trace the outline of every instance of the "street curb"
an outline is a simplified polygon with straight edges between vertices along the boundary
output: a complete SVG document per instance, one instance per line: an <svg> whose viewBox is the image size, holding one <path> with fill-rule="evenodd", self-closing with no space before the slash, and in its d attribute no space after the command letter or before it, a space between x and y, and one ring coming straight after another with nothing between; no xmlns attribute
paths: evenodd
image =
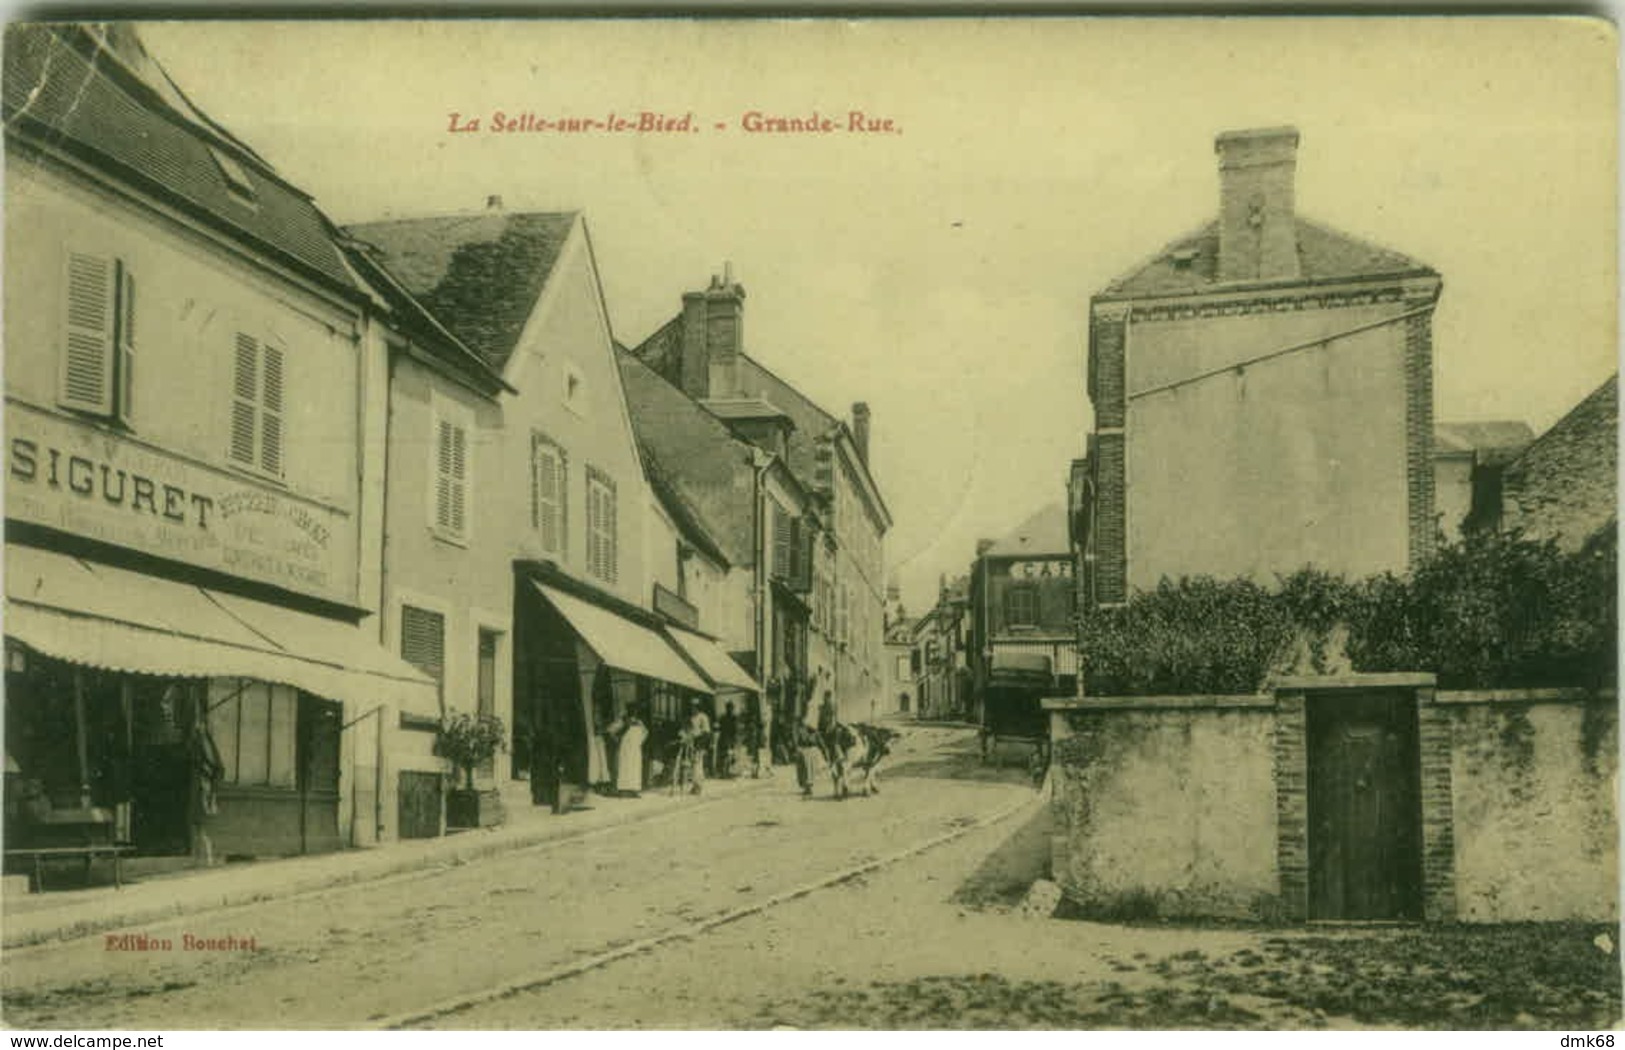
<svg viewBox="0 0 1625 1050"><path fill-rule="evenodd" d="M544 823L535 828L490 834L468 833L437 840L435 847L403 856L392 852L399 843L368 850L264 862L268 864L297 864L302 860L312 861L313 868L347 854L360 863L340 872L317 870L295 873L288 881L269 887L259 886L204 893L128 909L115 914L69 918L44 912L40 922L28 923L28 913L4 921L5 929L0 935L0 948L12 951L71 941L115 929L228 910L266 902L315 895L368 882L389 880L438 868L456 866L497 854L579 841L759 791L776 784L775 778L762 778L721 795L709 795L641 813L629 812L628 817L592 827L555 829ZM174 879L178 891L185 891L185 874Z"/></svg>
<svg viewBox="0 0 1625 1050"><path fill-rule="evenodd" d="M732 907L712 916L575 961L559 965L536 975L516 979L476 992L463 994L417 1010L367 1022L369 1029L393 1030L527 992L604 966L625 957L649 951L671 941L682 940L759 913L922 853L999 823L1044 800L1041 794L1035 793L995 813L880 858L870 860L749 904Z"/></svg>

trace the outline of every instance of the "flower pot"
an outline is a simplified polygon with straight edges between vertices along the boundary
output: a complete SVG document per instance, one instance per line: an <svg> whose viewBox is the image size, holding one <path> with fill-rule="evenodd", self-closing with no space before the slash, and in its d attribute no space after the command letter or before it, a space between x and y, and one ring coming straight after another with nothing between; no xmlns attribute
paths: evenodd
<svg viewBox="0 0 1625 1050"><path fill-rule="evenodd" d="M489 827L501 824L505 816L499 792L495 790L452 789L447 794L447 826L451 828L468 828Z"/></svg>

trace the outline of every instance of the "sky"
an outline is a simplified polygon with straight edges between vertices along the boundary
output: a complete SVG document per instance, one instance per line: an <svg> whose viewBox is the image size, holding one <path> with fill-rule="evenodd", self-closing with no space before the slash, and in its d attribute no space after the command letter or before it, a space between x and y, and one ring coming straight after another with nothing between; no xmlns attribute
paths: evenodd
<svg viewBox="0 0 1625 1050"><path fill-rule="evenodd" d="M1579 18L1123 19L164 23L142 27L149 48L194 102L257 151L340 223L480 210L494 194L508 211L584 211L616 339L636 346L727 264L746 291L745 350L839 416L863 400L873 409L872 467L896 522L885 543L888 571L916 615L934 603L939 576L966 572L978 537L998 537L1065 493L1066 471L1093 425L1083 379L1089 297L1217 213L1216 133L1289 123L1301 131L1296 198L1300 214L1428 263L1445 281L1434 329L1436 419L1521 419L1542 431L1617 368L1616 39L1607 24ZM694 120L688 132L494 132L494 117L634 116L644 111ZM745 116L828 117L843 126L854 109L892 129L808 135L744 131Z"/></svg>

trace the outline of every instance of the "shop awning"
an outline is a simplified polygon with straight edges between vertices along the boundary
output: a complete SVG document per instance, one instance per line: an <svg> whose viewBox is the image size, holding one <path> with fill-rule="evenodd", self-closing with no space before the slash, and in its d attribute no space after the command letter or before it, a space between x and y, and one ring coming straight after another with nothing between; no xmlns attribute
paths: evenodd
<svg viewBox="0 0 1625 1050"><path fill-rule="evenodd" d="M699 667L703 674L719 688L730 688L761 693L762 688L717 642L702 635L669 625L667 629L680 647Z"/></svg>
<svg viewBox="0 0 1625 1050"><path fill-rule="evenodd" d="M534 585L601 660L612 667L706 693L713 691L689 666L668 641L654 630L636 623L618 614L533 580Z"/></svg>
<svg viewBox="0 0 1625 1050"><path fill-rule="evenodd" d="M358 704L390 703L404 712L439 718L439 693L432 679L388 652L361 628L289 609L39 549L6 544L4 634L50 657L113 671L183 677L246 677L285 684L325 698Z"/></svg>

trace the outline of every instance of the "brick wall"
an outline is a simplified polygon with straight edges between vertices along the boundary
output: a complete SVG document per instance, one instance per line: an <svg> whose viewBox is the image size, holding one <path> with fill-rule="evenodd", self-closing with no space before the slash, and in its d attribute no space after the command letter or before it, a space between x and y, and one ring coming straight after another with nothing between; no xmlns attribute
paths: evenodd
<svg viewBox="0 0 1625 1050"><path fill-rule="evenodd" d="M1277 823L1276 859L1282 917L1289 921L1302 921L1308 918L1308 859L1306 700L1302 692L1277 693L1274 745L1274 776Z"/></svg>
<svg viewBox="0 0 1625 1050"><path fill-rule="evenodd" d="M1127 600L1126 535L1126 482L1124 437L1122 430L1125 420L1125 354L1128 322L1127 309L1096 308L1091 317L1091 393L1095 415L1095 434L1097 499L1096 523L1095 598L1103 604Z"/></svg>
<svg viewBox="0 0 1625 1050"><path fill-rule="evenodd" d="M1433 424L1433 372L1431 330L1432 312L1428 310L1408 318L1405 336L1407 518L1409 529L1409 565L1414 568L1431 555L1435 547L1437 526L1434 515ZM1421 310L1433 300L1432 294L1422 299L1406 299L1406 306Z"/></svg>

